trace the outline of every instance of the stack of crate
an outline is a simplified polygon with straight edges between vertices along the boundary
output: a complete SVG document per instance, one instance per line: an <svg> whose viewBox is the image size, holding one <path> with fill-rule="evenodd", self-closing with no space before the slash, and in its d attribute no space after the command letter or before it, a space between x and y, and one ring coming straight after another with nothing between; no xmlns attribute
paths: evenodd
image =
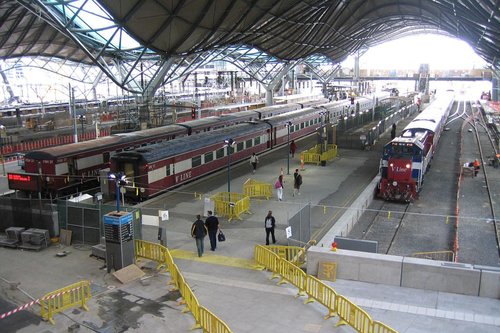
<svg viewBox="0 0 500 333"><path fill-rule="evenodd" d="M22 243L19 247L24 249L35 250L37 251L44 248L48 247L50 243L50 238L49 231L44 229L31 228L21 233L21 237Z"/></svg>
<svg viewBox="0 0 500 333"><path fill-rule="evenodd" d="M9 247L16 248L21 241L21 235L25 230L25 228L19 227L10 227L5 230L7 238L4 238L0 239L0 246L4 246Z"/></svg>

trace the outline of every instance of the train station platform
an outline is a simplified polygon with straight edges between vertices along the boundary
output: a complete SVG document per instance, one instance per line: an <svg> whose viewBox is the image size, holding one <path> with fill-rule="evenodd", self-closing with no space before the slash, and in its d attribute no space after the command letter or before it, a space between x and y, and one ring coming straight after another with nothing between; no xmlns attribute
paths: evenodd
<svg viewBox="0 0 500 333"><path fill-rule="evenodd" d="M247 161L231 167L231 191L242 193L243 184L250 178L273 184L280 173L285 173L284 201L278 201L275 194L271 199L252 199L250 213L229 222L221 217L220 221L227 240L219 244L214 252L210 251L209 240L205 237L205 254L201 257L197 257L195 242L190 236L190 229L197 213L202 215L205 208L204 198L216 193L227 191L227 171L223 170L205 179L197 181L148 202L143 207L149 211L169 210L169 219L166 223L167 244L175 262L201 304L225 322L233 332L297 332L318 333L355 331L347 326L335 326L339 318L322 319L327 313L326 308L316 303L304 304L305 297L295 297L297 289L289 284L277 285L277 280L271 280L271 273L256 270L253 255L256 244L265 245L264 218L270 209L277 220L276 234L277 244L288 245L285 230L288 219L305 206L311 204L312 236L322 233L323 222L337 220L362 191L370 184L377 172L381 145L387 141L389 133L385 133L379 146L371 150L341 150L338 157L324 166L308 165L302 170L303 184L299 195L292 196L294 170L300 167L298 153L290 162L290 176L285 148L261 156L255 175L251 171L251 166ZM34 252L0 248L0 314L41 297L48 292L84 279L91 280L92 298L87 304L89 311L71 309L55 316L55 325L39 320L39 307L35 305L0 320L1 332L188 332L195 323L192 315L181 312L186 306L179 304L180 293L167 284L170 279L169 272L155 270L156 263L141 261L145 277L123 285L107 272L102 261L89 256L91 252L88 246L52 247L39 252ZM328 282L336 291L364 309L371 317L401 332L498 332L500 328L500 303L498 299L487 298L337 279L337 282ZM154 226L143 226L143 240L157 242L158 228ZM297 142L299 152L315 144L312 137ZM66 256L56 255L66 250Z"/></svg>

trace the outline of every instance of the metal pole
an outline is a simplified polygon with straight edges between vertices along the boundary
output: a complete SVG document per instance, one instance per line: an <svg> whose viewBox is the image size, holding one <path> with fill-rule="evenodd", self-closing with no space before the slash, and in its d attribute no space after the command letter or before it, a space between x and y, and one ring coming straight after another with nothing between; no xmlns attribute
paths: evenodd
<svg viewBox="0 0 500 333"><path fill-rule="evenodd" d="M115 181L116 200L117 213L118 212L120 211L120 196L119 185L118 181L119 183L118 177Z"/></svg>
<svg viewBox="0 0 500 333"><path fill-rule="evenodd" d="M288 128L287 135L287 144L288 148L287 155L287 175L290 175L290 124L287 124L287 130Z"/></svg>
<svg viewBox="0 0 500 333"><path fill-rule="evenodd" d="M231 196L230 181L230 163L231 149L231 145L229 144L227 145L228 153L228 169L227 173L228 181L228 202L232 201L231 200Z"/></svg>
<svg viewBox="0 0 500 333"><path fill-rule="evenodd" d="M2 165L3 172L3 176L6 176L5 162L3 152L3 141L4 139L2 134L0 134L0 154ZM3 133L3 128L0 128L0 132L1 130Z"/></svg>

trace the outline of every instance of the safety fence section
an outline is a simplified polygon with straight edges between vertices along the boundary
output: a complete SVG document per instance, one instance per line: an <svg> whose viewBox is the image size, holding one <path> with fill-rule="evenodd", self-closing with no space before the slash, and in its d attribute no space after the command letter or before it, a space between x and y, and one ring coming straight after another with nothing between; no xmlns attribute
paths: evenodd
<svg viewBox="0 0 500 333"><path fill-rule="evenodd" d="M243 194L251 198L264 198L268 200L273 195L272 188L272 184L259 181L252 179L248 179L243 185Z"/></svg>
<svg viewBox="0 0 500 333"><path fill-rule="evenodd" d="M90 282L86 280L65 287L49 293L44 296L39 302L41 309L41 317L55 326L55 322L53 318L54 315L73 307L78 306L87 311L88 311L86 303L91 297Z"/></svg>
<svg viewBox="0 0 500 333"><path fill-rule="evenodd" d="M204 307L200 305L193 291L184 278L178 267L174 262L168 248L156 243L149 242L142 240L135 240L136 258L146 258L158 262L158 267L163 266L169 270L172 281L168 284L173 284L175 290L179 290L182 297L180 304L187 306L181 311L184 313L191 312L195 320L195 324L191 329L203 329L204 332L215 333L229 333L231 332L226 323Z"/></svg>
<svg viewBox="0 0 500 333"><path fill-rule="evenodd" d="M243 194L231 192L220 192L210 197L214 202L214 206L215 214L221 216L227 217L229 222L234 218L241 219L240 215L244 213L250 213L250 198Z"/></svg>
<svg viewBox="0 0 500 333"><path fill-rule="evenodd" d="M347 324L353 328L358 332L367 333L396 333L397 331L384 324L377 321L373 321L366 312L343 296L338 294L333 288L325 284L320 280L304 272L298 267L292 263L287 261L283 256L278 255L276 249L272 250L270 246L256 245L254 251L254 258L260 268L268 270L281 276L280 284L285 281L289 282L299 289L298 295L304 295L308 297L304 303L308 303L316 301L325 306L328 310L328 314L325 319L334 316L339 316L339 320L336 326ZM282 251L282 253L287 253L287 251Z"/></svg>
<svg viewBox="0 0 500 333"><path fill-rule="evenodd" d="M281 258L291 262L299 267L305 263L305 254L306 252L304 248L295 246L268 245L266 248L276 254Z"/></svg>
<svg viewBox="0 0 500 333"><path fill-rule="evenodd" d="M433 260L444 261L448 261L453 262L454 260L455 255L453 251L449 250L443 250L441 251L421 252L417 252L412 254L411 256L413 257L426 259Z"/></svg>
<svg viewBox="0 0 500 333"><path fill-rule="evenodd" d="M315 145L314 147L302 152L301 153L301 160L305 163L309 163L319 165L320 163L328 161L334 159L337 155L337 145L329 144L324 144L322 145Z"/></svg>

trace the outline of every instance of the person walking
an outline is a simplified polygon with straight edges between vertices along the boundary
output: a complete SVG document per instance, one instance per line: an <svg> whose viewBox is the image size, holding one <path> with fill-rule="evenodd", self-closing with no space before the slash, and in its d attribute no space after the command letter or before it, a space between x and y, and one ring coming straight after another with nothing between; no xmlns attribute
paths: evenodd
<svg viewBox="0 0 500 333"><path fill-rule="evenodd" d="M473 163L474 175L476 178L478 173L479 172L480 166L480 161L479 163L478 159L475 159Z"/></svg>
<svg viewBox="0 0 500 333"><path fill-rule="evenodd" d="M250 164L252 165L253 169L253 173L257 172L256 171L256 168L259 161L257 156L254 152L250 158Z"/></svg>
<svg viewBox="0 0 500 333"><path fill-rule="evenodd" d="M297 148L297 146L294 141L293 139L290 144L290 153L292 158L293 158Z"/></svg>
<svg viewBox="0 0 500 333"><path fill-rule="evenodd" d="M391 129L391 139L394 139L396 136L396 125L394 122Z"/></svg>
<svg viewBox="0 0 500 333"><path fill-rule="evenodd" d="M302 177L300 173L299 174L299 169L296 169L294 175L294 183L293 196L295 196L296 192L299 196L300 194L300 187L302 184Z"/></svg>
<svg viewBox="0 0 500 333"><path fill-rule="evenodd" d="M197 215L197 219L193 224L191 230L191 236L196 239L196 244L198 253L198 257L202 257L204 250L204 238L207 234L207 229L204 223L201 219L201 215Z"/></svg>
<svg viewBox="0 0 500 333"><path fill-rule="evenodd" d="M209 238L211 247L211 251L215 251L217 244L217 238L216 236L219 229L219 222L217 217L213 216L213 212L209 210L208 212L208 216L205 222L205 225L208 231Z"/></svg>
<svg viewBox="0 0 500 333"><path fill-rule="evenodd" d="M283 197L283 183L284 185L283 175L280 175L278 178L278 179L275 184L275 188L277 191L277 196L279 201L282 201Z"/></svg>
<svg viewBox="0 0 500 333"><path fill-rule="evenodd" d="M272 211L269 211L265 219L266 240L266 245L269 245L269 234L271 234L273 244L277 243L276 242L274 231L275 227L275 219L272 215Z"/></svg>

